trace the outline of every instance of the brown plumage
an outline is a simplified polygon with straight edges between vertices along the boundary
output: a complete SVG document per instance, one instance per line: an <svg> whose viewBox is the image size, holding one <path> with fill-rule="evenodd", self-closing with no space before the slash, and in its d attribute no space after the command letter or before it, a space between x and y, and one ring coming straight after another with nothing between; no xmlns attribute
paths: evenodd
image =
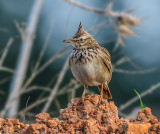
<svg viewBox="0 0 160 134"><path fill-rule="evenodd" d="M102 97L105 99L110 99L113 97L112 96L109 89L108 84L110 82L112 75L112 71L111 58L109 52L104 48L99 46L98 42L87 32L83 29L81 23L80 24L77 32L73 38L69 40L64 40L64 42L69 43L73 46L73 49L70 54L69 59L69 65L76 80L83 84L85 89L84 90L82 97L83 102L84 101L85 91L88 86L98 86L99 89Z"/></svg>

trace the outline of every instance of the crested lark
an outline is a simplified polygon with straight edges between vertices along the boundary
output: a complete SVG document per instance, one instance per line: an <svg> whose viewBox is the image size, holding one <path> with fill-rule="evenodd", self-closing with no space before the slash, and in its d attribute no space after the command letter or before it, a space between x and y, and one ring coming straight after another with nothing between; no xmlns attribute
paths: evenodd
<svg viewBox="0 0 160 134"><path fill-rule="evenodd" d="M112 75L112 71L111 58L109 52L104 48L100 46L99 45L97 41L87 32L83 29L81 23L80 24L77 32L73 38L69 40L64 40L64 42L69 43L73 46L73 49L70 54L69 59L69 65L73 74L77 81L78 81L84 85L84 91L82 96L82 100L84 103L85 91L88 86L98 86L99 89L101 94L101 100L104 99L110 99L113 97L112 96L109 89L108 84L110 82Z"/></svg>

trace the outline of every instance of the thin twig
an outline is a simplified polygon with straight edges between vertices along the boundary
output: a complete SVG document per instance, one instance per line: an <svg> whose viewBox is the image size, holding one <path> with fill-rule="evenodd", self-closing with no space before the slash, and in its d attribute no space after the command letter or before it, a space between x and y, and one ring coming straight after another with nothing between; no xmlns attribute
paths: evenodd
<svg viewBox="0 0 160 134"><path fill-rule="evenodd" d="M93 32L100 29L105 27L107 23L107 21L105 21L100 24L93 27L88 30L89 33Z"/></svg>
<svg viewBox="0 0 160 134"><path fill-rule="evenodd" d="M119 34L118 33L118 37L113 49L112 52L115 52L118 48L120 44L121 40L121 38ZM113 21L111 17L108 17L108 19L110 23L113 27L115 29L117 29L117 27L115 23Z"/></svg>
<svg viewBox="0 0 160 134"><path fill-rule="evenodd" d="M71 98L74 98L76 94L76 90L72 90L71 94Z"/></svg>
<svg viewBox="0 0 160 134"><path fill-rule="evenodd" d="M26 103L26 108L25 109L26 109L27 108L30 97L31 96L29 96ZM24 124L26 119L25 118L26 114L26 110L25 110L24 111L24 122L23 120Z"/></svg>
<svg viewBox="0 0 160 134"><path fill-rule="evenodd" d="M47 97L45 98L44 98L40 100L38 100L30 105L26 108L20 111L19 114L19 115L23 115L24 111L26 112L32 109L38 105L43 103L49 98Z"/></svg>
<svg viewBox="0 0 160 134"><path fill-rule="evenodd" d="M70 45L66 45L66 46L62 48L59 52L50 59L35 72L33 73L32 74L24 85L20 92L18 92L18 95L12 100L20 99L18 98L22 95L21 94L25 93L25 91L27 88L37 75L38 75L43 71L51 64L57 59L63 56L63 54L65 51L69 46ZM13 101L9 103L7 103L7 104L1 113L1 114L3 118L5 114L7 109L11 106L14 101ZM0 70L8 72L14 73L14 70L13 70L6 68L3 67L3 69L1 66Z"/></svg>
<svg viewBox="0 0 160 134"><path fill-rule="evenodd" d="M119 51L119 52L112 54L112 58L111 56L112 60L118 57L119 58L121 56L125 55L124 49L122 50Z"/></svg>
<svg viewBox="0 0 160 134"><path fill-rule="evenodd" d="M3 67L3 63L6 57L9 50L9 49L13 43L14 42L14 38L11 37L8 42L1 57L0 62L0 71L2 71L10 73L14 73L15 71L14 70L7 67Z"/></svg>
<svg viewBox="0 0 160 134"><path fill-rule="evenodd" d="M0 67L0 71L7 72L12 74L16 72L12 69L7 67Z"/></svg>
<svg viewBox="0 0 160 134"><path fill-rule="evenodd" d="M71 94L69 92L67 93L68 103L71 99ZM72 92L71 91L71 93L72 93Z"/></svg>
<svg viewBox="0 0 160 134"><path fill-rule="evenodd" d="M113 64L113 68L115 68L120 65L121 65L129 60L130 60L128 56L125 56L121 58L117 61L115 61L117 62Z"/></svg>
<svg viewBox="0 0 160 134"><path fill-rule="evenodd" d="M75 89L76 86L78 86L78 82L74 80L71 80L68 84L61 89L60 88L60 93L59 91L57 95L58 97L59 93L63 94L67 93L68 97L68 102L71 101L69 100L75 97L76 89L78 88ZM70 94L70 92L71 92L71 93Z"/></svg>
<svg viewBox="0 0 160 134"><path fill-rule="evenodd" d="M0 81L0 85L4 84L5 83L11 79L11 77L6 77L8 78L5 78L1 80Z"/></svg>
<svg viewBox="0 0 160 134"><path fill-rule="evenodd" d="M55 55L50 59L43 65L41 65L43 66L39 68L36 72L32 73L32 74L28 79L26 83L24 85L22 89L23 90L25 90L30 84L34 79L34 78L42 72L51 64L57 59L63 56L64 51L68 48L68 45L63 48Z"/></svg>
<svg viewBox="0 0 160 134"><path fill-rule="evenodd" d="M3 65L3 63L7 55L9 49L13 43L14 42L14 38L11 37L8 41L8 43L7 43L3 53L0 60L0 67L4 66Z"/></svg>
<svg viewBox="0 0 160 134"><path fill-rule="evenodd" d="M112 40L103 41L98 44L107 44L111 43L115 41L115 39L110 39Z"/></svg>
<svg viewBox="0 0 160 134"><path fill-rule="evenodd" d="M41 90L49 92L51 92L51 88L44 87L35 85L36 86L32 86L28 88L23 92L21 92L21 94L28 93L32 91L36 91L34 90L38 91L36 90Z"/></svg>
<svg viewBox="0 0 160 134"><path fill-rule="evenodd" d="M116 52L116 51L118 48L120 44L120 40L121 38L119 36L116 42L112 51L113 53Z"/></svg>
<svg viewBox="0 0 160 134"><path fill-rule="evenodd" d="M72 79L71 78L70 82L65 85L60 89L58 93L62 93L66 91L66 90L72 86L77 84L77 81L76 81Z"/></svg>
<svg viewBox="0 0 160 134"><path fill-rule="evenodd" d="M32 91L42 90L47 92L51 92L51 88L44 87L40 86L35 86L37 85L33 86L32 86L25 90L21 91L20 92L16 97L16 98L13 99L13 101L20 97L23 93L24 94L28 93ZM13 104L11 103L13 102L9 103L7 107L9 107Z"/></svg>
<svg viewBox="0 0 160 134"><path fill-rule="evenodd" d="M25 113L26 112L30 110L36 106L37 106L42 103L46 101L47 99L48 101L48 97L40 99L39 99L35 102L28 106L26 106L28 107L20 111L19 114L22 115L22 112L23 114L25 109ZM77 89L82 85L80 84L74 84L76 85L72 88L68 88L65 90L63 91L65 92L58 92L56 95L56 97L60 95L62 95L66 93L72 92L72 91ZM60 91L61 91L61 90L60 89Z"/></svg>
<svg viewBox="0 0 160 134"><path fill-rule="evenodd" d="M22 40L26 39L25 38L25 33L24 30L25 32L25 27L22 27L18 21L16 20L14 20L15 25L19 33Z"/></svg>
<svg viewBox="0 0 160 134"><path fill-rule="evenodd" d="M68 3L78 7L82 9L86 10L90 12L94 12L100 14L105 14L105 11L98 9L89 7L81 4L75 1L71 0L62 0Z"/></svg>
<svg viewBox="0 0 160 134"><path fill-rule="evenodd" d="M133 75L140 74L144 74L153 72L157 70L157 68L148 69L144 70L139 70L135 71L129 70L119 69L115 68L114 70L113 68L113 72L125 74Z"/></svg>
<svg viewBox="0 0 160 134"><path fill-rule="evenodd" d="M54 87L49 97L48 98L48 99L45 105L42 110L42 113L46 112L49 108L52 102L56 95L58 89L61 83L68 68L68 59L67 59L64 64L63 68L62 69L60 72L57 82Z"/></svg>
<svg viewBox="0 0 160 134"><path fill-rule="evenodd" d="M38 68L39 66L45 51L50 37L53 27L53 21L52 19L51 26L49 28L47 36L44 44L41 52L40 53L40 54L36 63L33 71L34 73Z"/></svg>
<svg viewBox="0 0 160 134"><path fill-rule="evenodd" d="M57 98L55 98L55 103L57 107L58 111L60 111L61 107L61 106Z"/></svg>
<svg viewBox="0 0 160 134"><path fill-rule="evenodd" d="M49 89L51 87L55 80L55 78L56 80L58 75L59 77L59 73L55 74L57 75L54 75L48 83L47 86ZM38 96L37 100L43 98L43 97L46 92L47 91L44 91Z"/></svg>
<svg viewBox="0 0 160 134"><path fill-rule="evenodd" d="M138 66L134 63L133 63L132 59L138 57L136 56L135 56L131 58L127 57L129 56L125 56L121 58L117 61L117 62L113 64L113 68L115 68L120 65L125 64L123 63L129 62L131 66L137 69L138 70L141 68Z"/></svg>
<svg viewBox="0 0 160 134"><path fill-rule="evenodd" d="M47 87L51 87L59 75L59 73L58 73L54 75L51 79L47 85Z"/></svg>
<svg viewBox="0 0 160 134"><path fill-rule="evenodd" d="M140 99L138 98L140 97L137 96L133 97L133 98L129 100L125 103L119 107L119 111L121 111L132 105L132 104ZM160 88L160 82L156 84L152 86L150 86L152 87L148 89L140 94L141 97L145 97L146 95L151 94L151 93L159 88Z"/></svg>
<svg viewBox="0 0 160 134"><path fill-rule="evenodd" d="M7 101L6 106L8 106L8 104L12 102L12 104L10 108L9 107L8 116L11 117L12 117L16 115L18 110L19 103L19 99L13 101L14 97L15 99L17 95L16 93L19 93L21 89L25 76L29 59L30 57L30 53L31 51L34 38L33 39L37 25L38 20L41 9L41 8L43 1L44 0L36 0L34 5L33 8L32 12L30 13L30 17L28 23L28 25L25 31L25 38L22 42L22 45L18 61L16 71L16 73L13 78L12 84L11 84L9 97ZM8 107L4 107L5 111L8 110ZM4 115L4 113L1 114Z"/></svg>
<svg viewBox="0 0 160 134"><path fill-rule="evenodd" d="M73 88L65 88L67 89L62 92L61 91L56 94L56 96L62 95L66 93L72 92L72 90L76 90L83 85L80 84L75 85Z"/></svg>

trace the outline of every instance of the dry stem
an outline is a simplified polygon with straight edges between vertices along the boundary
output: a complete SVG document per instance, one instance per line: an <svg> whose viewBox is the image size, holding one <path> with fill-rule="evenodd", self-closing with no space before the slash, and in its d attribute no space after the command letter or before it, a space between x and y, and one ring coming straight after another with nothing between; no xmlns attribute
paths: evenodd
<svg viewBox="0 0 160 134"><path fill-rule="evenodd" d="M86 10L90 12L94 12L100 14L105 14L105 11L103 11L99 9L89 7L81 4L75 1L71 0L62 0L68 3L78 7L82 9Z"/></svg>
<svg viewBox="0 0 160 134"><path fill-rule="evenodd" d="M47 111L49 108L52 102L52 101L55 97L58 89L63 79L68 67L68 58L65 62L65 63L61 71L60 72L57 82L54 87L48 99L46 104L45 105L42 110L42 113L47 112Z"/></svg>
<svg viewBox="0 0 160 134"><path fill-rule="evenodd" d="M33 39L37 24L41 8L43 1L44 0L36 0L32 11L30 15L30 20L29 18L28 26L25 31L25 38L22 43L21 54L20 52L19 59L17 64L16 75L15 73L11 86L11 90L10 88L11 93L9 94L9 98L8 98L6 106L8 106L8 104L12 102L12 104L10 108L9 108L8 115L10 117L12 117L16 115L18 110L19 103L19 99L14 100L14 102L13 103L13 99L16 98L18 92L19 93L23 83L25 76L30 55L31 50L32 48L32 44L34 39ZM8 107L5 107L5 112L8 108ZM4 114L5 113L1 114L4 115Z"/></svg>

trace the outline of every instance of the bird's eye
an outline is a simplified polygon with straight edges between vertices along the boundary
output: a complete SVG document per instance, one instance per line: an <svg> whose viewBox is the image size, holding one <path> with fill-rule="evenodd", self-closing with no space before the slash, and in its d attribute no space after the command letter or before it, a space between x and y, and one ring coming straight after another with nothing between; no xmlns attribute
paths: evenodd
<svg viewBox="0 0 160 134"><path fill-rule="evenodd" d="M81 38L80 41L83 41L83 38Z"/></svg>

